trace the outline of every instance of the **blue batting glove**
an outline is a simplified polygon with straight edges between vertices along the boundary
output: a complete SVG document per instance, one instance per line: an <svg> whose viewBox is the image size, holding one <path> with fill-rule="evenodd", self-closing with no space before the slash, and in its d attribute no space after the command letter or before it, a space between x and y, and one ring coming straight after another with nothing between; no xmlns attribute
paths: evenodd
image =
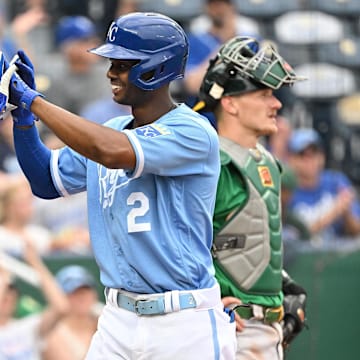
<svg viewBox="0 0 360 360"><path fill-rule="evenodd" d="M24 81L31 89L36 90L35 78L34 71L35 73L34 67L31 61L24 51L20 50L17 53L17 58L15 58L15 64L17 67L17 72Z"/></svg>
<svg viewBox="0 0 360 360"><path fill-rule="evenodd" d="M17 73L32 90L36 90L35 78L34 73L34 67L31 61L25 53L20 49L17 54L17 58L15 60L15 64L17 68ZM34 120L38 120L36 118L30 111L20 107L17 107L12 113L13 119L16 124L20 126L28 126L33 124Z"/></svg>
<svg viewBox="0 0 360 360"><path fill-rule="evenodd" d="M44 96L37 91L30 88L17 73L13 71L10 81L9 93L9 97L10 103L17 106L22 109L29 110L30 112L31 105L35 98L39 96ZM7 72L11 69L11 65L8 70L4 73L3 78ZM16 68L16 61L15 66Z"/></svg>
<svg viewBox="0 0 360 360"><path fill-rule="evenodd" d="M34 115L30 111L31 104L34 98L42 95L35 90L34 68L30 60L23 51L19 51L17 55L11 60L10 64L7 63L2 53L0 53L0 69L2 73L0 84L0 117L4 118L8 111L12 111L13 118L16 123L21 126L31 126L35 119ZM25 81L15 72L19 69Z"/></svg>

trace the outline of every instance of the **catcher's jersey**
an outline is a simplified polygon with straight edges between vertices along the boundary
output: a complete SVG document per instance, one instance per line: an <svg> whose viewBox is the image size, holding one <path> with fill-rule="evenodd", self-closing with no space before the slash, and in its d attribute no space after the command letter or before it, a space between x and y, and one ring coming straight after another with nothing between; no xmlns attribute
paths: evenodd
<svg viewBox="0 0 360 360"><path fill-rule="evenodd" d="M212 287L215 281L210 249L212 242L212 216L220 167L218 138L216 133L207 120L184 105L182 105L151 124L131 130L125 128L132 121L132 116L117 117L109 121L104 125L126 133L136 154L136 168L132 171L121 169L109 169L82 156L67 147L52 152L51 170L54 183L58 190L63 196L87 190L89 227L94 255L99 266L103 285L139 293L162 292L173 289L185 290Z"/></svg>

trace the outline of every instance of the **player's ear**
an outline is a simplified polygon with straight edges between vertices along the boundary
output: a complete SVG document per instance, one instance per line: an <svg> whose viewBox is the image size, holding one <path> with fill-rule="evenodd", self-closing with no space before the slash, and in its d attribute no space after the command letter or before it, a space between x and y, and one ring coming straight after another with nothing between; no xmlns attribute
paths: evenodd
<svg viewBox="0 0 360 360"><path fill-rule="evenodd" d="M229 96L224 96L220 99L221 103L221 104L225 112L227 112L232 115L236 115L237 111L237 107L235 106L233 97Z"/></svg>

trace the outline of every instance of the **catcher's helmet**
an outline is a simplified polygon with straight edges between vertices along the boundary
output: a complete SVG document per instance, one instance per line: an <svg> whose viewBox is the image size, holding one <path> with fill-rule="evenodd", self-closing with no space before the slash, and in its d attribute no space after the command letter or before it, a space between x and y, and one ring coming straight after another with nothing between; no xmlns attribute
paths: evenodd
<svg viewBox="0 0 360 360"><path fill-rule="evenodd" d="M129 60L139 60L139 62L132 67L129 73L129 80L138 87L145 90L154 90L173 80L183 78L184 70L188 55L188 40L181 26L169 17L156 13L147 13L135 12L120 17L110 25L107 35L106 43L94 49L90 50L90 52L107 58Z"/></svg>
<svg viewBox="0 0 360 360"><path fill-rule="evenodd" d="M216 57L212 59L202 82L199 96L201 101L193 107L196 110L213 110L221 97L225 95L235 95L265 88L278 89L284 85L290 85L299 80L306 79L297 76L291 67L275 50L270 44L260 47L259 43L256 39L249 37L241 37L239 36L232 39L223 45L220 49Z"/></svg>
<svg viewBox="0 0 360 360"><path fill-rule="evenodd" d="M66 42L73 40L86 39L97 36L96 28L93 22L88 18L84 16L64 16L59 22L55 30L55 40L57 45L60 46Z"/></svg>

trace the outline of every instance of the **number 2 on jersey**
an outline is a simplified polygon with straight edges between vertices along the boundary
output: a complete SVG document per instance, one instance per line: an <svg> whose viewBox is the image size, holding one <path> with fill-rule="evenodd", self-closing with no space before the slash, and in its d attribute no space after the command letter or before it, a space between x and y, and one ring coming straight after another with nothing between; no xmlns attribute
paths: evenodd
<svg viewBox="0 0 360 360"><path fill-rule="evenodd" d="M144 193L140 192L132 192L127 199L127 205L131 206L138 202L140 203L140 206L132 208L129 213L127 217L128 232L131 233L136 232L151 231L151 222L143 222L139 221L139 217L143 216L148 212L149 208L149 200Z"/></svg>

